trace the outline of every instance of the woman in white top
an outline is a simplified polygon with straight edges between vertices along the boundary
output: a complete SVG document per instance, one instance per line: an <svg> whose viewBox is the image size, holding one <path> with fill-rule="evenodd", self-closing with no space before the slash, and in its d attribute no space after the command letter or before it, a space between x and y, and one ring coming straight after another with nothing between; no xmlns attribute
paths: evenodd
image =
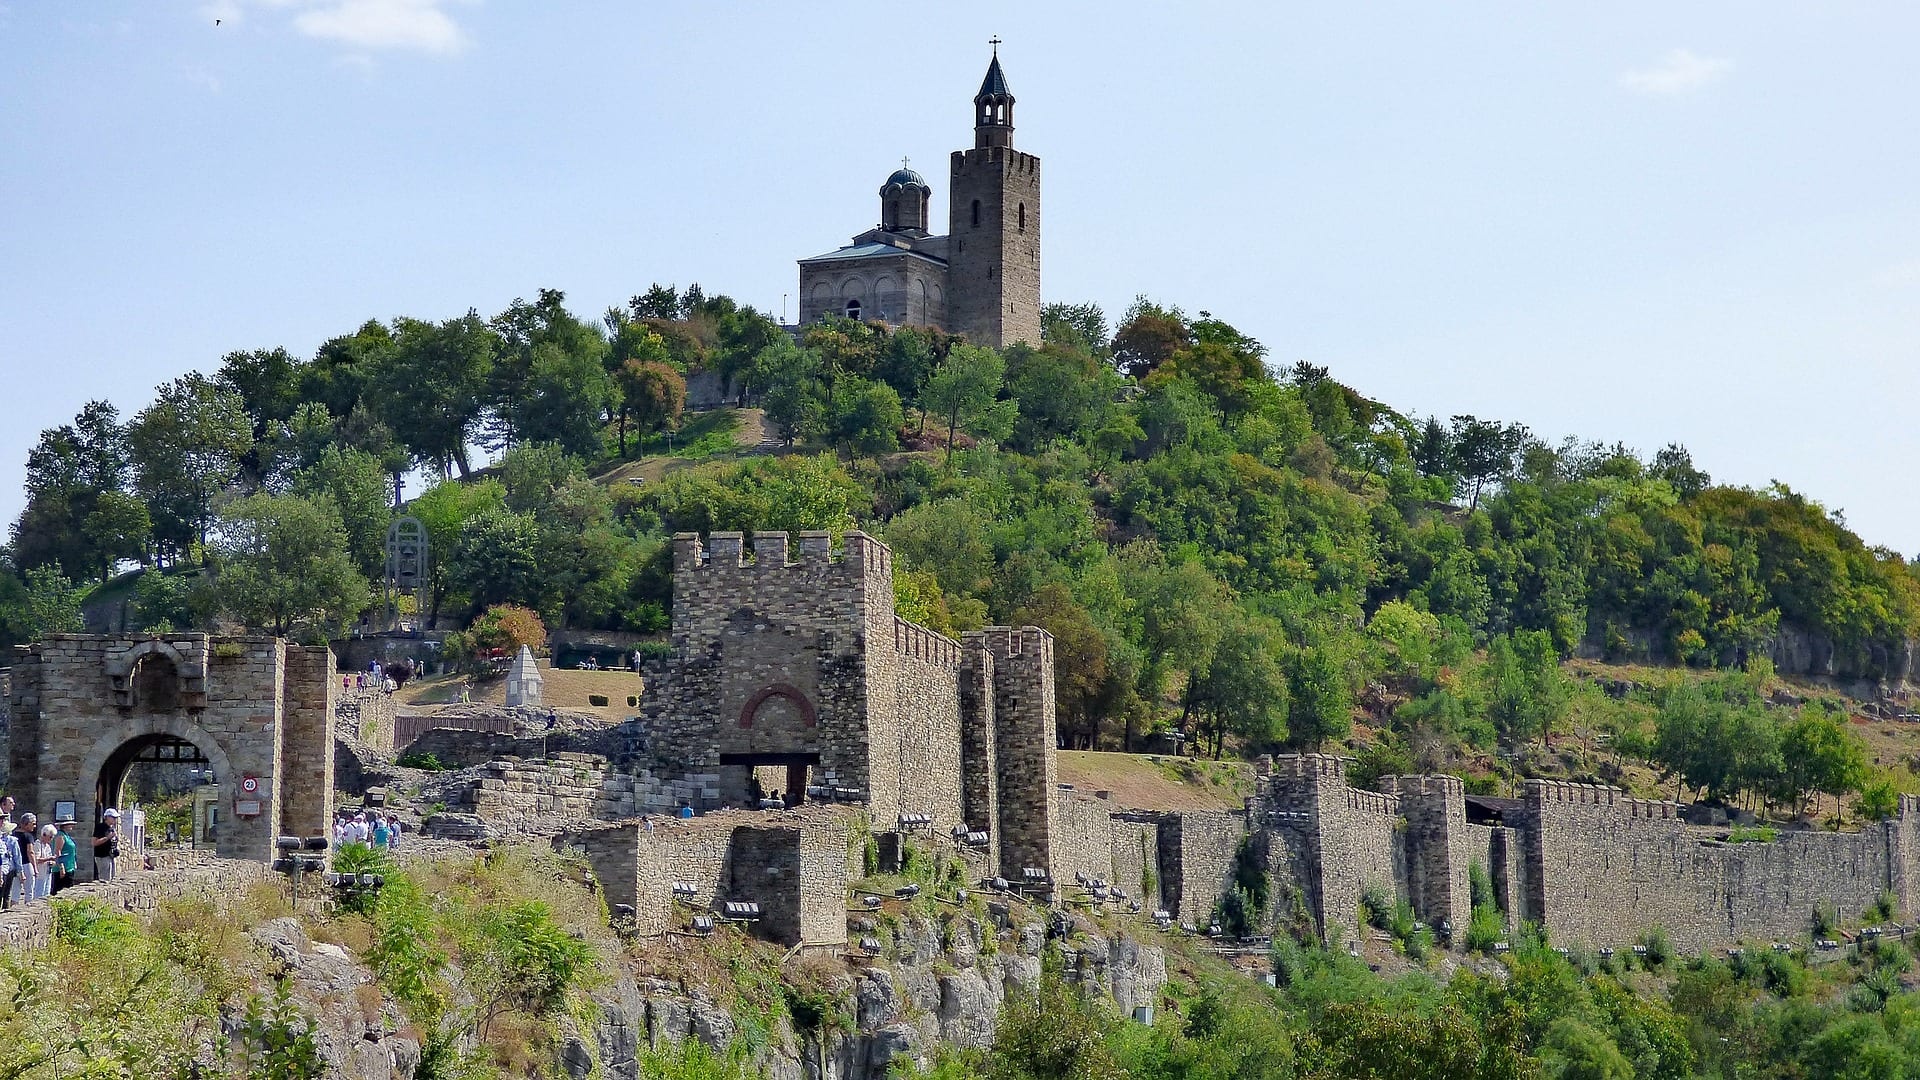
<svg viewBox="0 0 1920 1080"><path fill-rule="evenodd" d="M53 876L57 830L51 823L41 827L31 846L30 860L33 872L33 885L32 900L46 899L50 895Z"/></svg>

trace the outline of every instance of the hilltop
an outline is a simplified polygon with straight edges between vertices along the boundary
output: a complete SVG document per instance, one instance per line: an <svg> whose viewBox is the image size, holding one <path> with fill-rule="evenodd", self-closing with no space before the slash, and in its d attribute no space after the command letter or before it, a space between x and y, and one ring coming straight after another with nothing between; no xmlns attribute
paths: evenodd
<svg viewBox="0 0 1920 1080"><path fill-rule="evenodd" d="M1677 673L1748 672L1749 685L1706 679L1709 715L1757 710L1740 739L1778 747L1830 691L1903 712L1920 623L1920 580L1899 554L1866 546L1832 514L1782 484L1760 491L1714 485L1677 442L1646 455L1603 441L1544 444L1518 422L1431 416L1379 400L1307 363L1274 369L1265 346L1218 318L1140 300L1112 325L1096 306L1049 305L1041 343L990 351L938 332L831 318L791 333L726 297L657 286L595 322L576 317L552 290L488 319L372 321L301 358L281 349L230 353L212 375L177 379L128 422L99 402L41 438L0 588L0 631L16 641L68 625L91 580L129 626L242 626L312 638L386 616L369 605L396 492L412 469L449 474L406 505L431 540L430 575L399 617L456 633L446 659L458 666L515 637L519 626L621 633L642 644L667 629L673 532L867 528L899 553L895 592L901 615L948 634L995 622L1044 625L1059 642L1059 725L1067 748L1135 751L1176 734L1190 753L1250 756L1273 749L1346 747L1360 771L1456 771L1492 791L1533 770L1651 779L1685 773L1696 791L1724 798L1749 791L1796 809L1816 792L1912 782L1894 742L1821 780L1785 776L1766 753L1743 781L1678 763L1667 680L1641 681L1594 665L1645 665ZM1606 737L1585 766L1563 761L1575 725ZM491 467L473 467L474 448L505 451Z"/></svg>

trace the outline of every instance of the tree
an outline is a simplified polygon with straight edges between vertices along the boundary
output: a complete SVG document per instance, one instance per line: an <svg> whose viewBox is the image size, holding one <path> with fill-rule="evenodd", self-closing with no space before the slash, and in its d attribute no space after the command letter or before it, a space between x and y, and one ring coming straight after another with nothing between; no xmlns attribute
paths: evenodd
<svg viewBox="0 0 1920 1080"><path fill-rule="evenodd" d="M631 417L637 429L644 433L677 427L685 406L687 394L685 380L679 373L662 361L635 358L625 361L617 375L621 398L621 454L625 454L625 419Z"/></svg>
<svg viewBox="0 0 1920 1080"><path fill-rule="evenodd" d="M1423 476L1441 476L1447 474L1451 468L1452 445L1447 431L1434 416L1429 416L1422 427L1417 441L1412 450L1412 459L1416 467Z"/></svg>
<svg viewBox="0 0 1920 1080"><path fill-rule="evenodd" d="M1255 618L1237 615L1225 628L1202 674L1196 681L1198 698L1212 718L1213 756L1220 757L1225 736L1231 734L1245 741L1250 753L1287 741L1290 700L1288 683L1279 656L1279 636L1273 627ZM1314 686L1303 688L1314 693Z"/></svg>
<svg viewBox="0 0 1920 1080"><path fill-rule="evenodd" d="M1141 296L1136 298L1124 317L1111 345L1113 363L1122 374L1141 380L1180 349L1187 347L1192 339L1180 310L1162 308Z"/></svg>
<svg viewBox="0 0 1920 1080"><path fill-rule="evenodd" d="M253 424L238 393L194 372L158 389L155 401L137 415L128 428L127 443L134 466L134 486L151 516L157 554L179 560L196 544L205 545L215 514L215 499L238 482L253 444Z"/></svg>
<svg viewBox="0 0 1920 1080"><path fill-rule="evenodd" d="M370 587L349 556L347 534L331 501L317 501L294 495L255 494L231 503L219 516L214 567L215 596L222 611L250 627L286 636L298 630L319 641L338 633L367 605Z"/></svg>
<svg viewBox="0 0 1920 1080"><path fill-rule="evenodd" d="M1104 708L1114 695L1107 642L1085 607L1078 603L1065 585L1055 582L1041 586L1013 615L1011 621L1015 626L1036 625L1048 630L1054 637L1056 675L1055 697L1061 733L1072 747L1094 749Z"/></svg>
<svg viewBox="0 0 1920 1080"><path fill-rule="evenodd" d="M1471 484L1470 511L1477 509L1483 486L1487 481L1505 477L1513 471L1516 460L1530 433L1521 425L1503 425L1495 421L1483 421L1469 415L1452 417L1450 464L1459 474L1462 482Z"/></svg>
<svg viewBox="0 0 1920 1080"><path fill-rule="evenodd" d="M539 563L539 525L532 517L500 508L483 510L464 523L446 558L449 587L467 595L470 611L475 614L496 603L514 603L538 609L543 606L542 581Z"/></svg>
<svg viewBox="0 0 1920 1080"><path fill-rule="evenodd" d="M1805 813L1809 802L1819 793L1832 794L1839 801L1844 795L1858 790L1867 777L1867 757L1864 745L1846 729L1844 712L1829 709L1817 701L1801 707L1795 718L1784 726L1781 735L1781 758L1780 795L1793 800L1796 816Z"/></svg>
<svg viewBox="0 0 1920 1080"><path fill-rule="evenodd" d="M484 426L486 445L496 450L520 442L555 442L586 458L600 455L600 427L611 405L613 390L606 363L608 344L597 326L578 319L564 308L564 292L541 288L532 304L519 298L489 323L499 342L488 393L492 410Z"/></svg>
<svg viewBox="0 0 1920 1080"><path fill-rule="evenodd" d="M214 382L238 396L251 422L252 445L246 457L246 467L253 487L265 482L269 462L262 459L277 426L289 420L300 403L304 364L282 348L231 352L224 357Z"/></svg>
<svg viewBox="0 0 1920 1080"><path fill-rule="evenodd" d="M761 396L765 414L785 443L790 446L805 433L819 430L825 411L820 395L819 378L822 368L820 357L811 350L803 349L784 337L757 354L747 374L748 387Z"/></svg>
<svg viewBox="0 0 1920 1080"><path fill-rule="evenodd" d="M295 476L291 492L317 501L330 500L340 517L348 541L347 549L360 572L370 579L383 573L386 535L393 516L388 504L385 473L381 461L359 450L329 446L312 465Z"/></svg>
<svg viewBox="0 0 1920 1080"><path fill-rule="evenodd" d="M505 488L499 481L490 478L479 482L467 483L444 481L429 488L410 503L407 509L410 514L420 520L428 535L432 556L429 570L430 588L428 625L437 621L440 608L452 588L453 576L448 570L449 559L467 523L487 511L502 509L505 504Z"/></svg>
<svg viewBox="0 0 1920 1080"><path fill-rule="evenodd" d="M1287 667L1288 688L1286 738L1290 745L1315 751L1327 742L1344 738L1351 732L1353 700L1342 666L1332 652L1325 647L1309 645L1295 651Z"/></svg>
<svg viewBox="0 0 1920 1080"><path fill-rule="evenodd" d="M1704 492L1712 481L1709 474L1695 467L1690 453L1682 444L1670 443L1656 454L1649 470L1650 474L1665 481L1681 499L1690 499Z"/></svg>
<svg viewBox="0 0 1920 1080"><path fill-rule="evenodd" d="M1041 319L1042 345L1053 345L1067 351L1081 353L1097 361L1102 359L1107 350L1109 335L1107 319L1101 307L1094 303L1077 304L1051 303L1043 306Z"/></svg>
<svg viewBox="0 0 1920 1080"><path fill-rule="evenodd" d="M103 582L110 576L115 565L124 560L144 560L153 525L147 507L134 496L115 489L97 493L93 509L82 522L81 533L94 557L98 559L98 576Z"/></svg>
<svg viewBox="0 0 1920 1080"><path fill-rule="evenodd" d="M4 624L5 636L19 643L38 641L51 634L78 633L84 631L84 620L80 603L82 592L53 567L36 567L25 572L22 579L23 587L0 602L0 624Z"/></svg>
<svg viewBox="0 0 1920 1080"><path fill-rule="evenodd" d="M498 346L497 334L471 309L465 316L438 324L405 317L394 321L392 350L374 355L365 395L375 414L408 449L416 461L443 469L455 466L463 478L470 473L467 444L476 431L486 407Z"/></svg>
<svg viewBox="0 0 1920 1080"><path fill-rule="evenodd" d="M899 396L892 387L884 383L857 377L843 377L835 381L831 399L829 422L833 439L853 452L878 453L897 449L899 445L898 432L905 422Z"/></svg>
<svg viewBox="0 0 1920 1080"><path fill-rule="evenodd" d="M1005 360L991 349L959 344L950 351L946 360L930 377L922 393L922 407L944 418L948 427L946 461L950 468L955 434L963 426L972 431L1004 437L1012 419L1010 404L996 401L1005 373Z"/></svg>
<svg viewBox="0 0 1920 1080"><path fill-rule="evenodd" d="M1558 668L1559 657L1550 632L1521 630L1495 637L1489 644L1483 675L1486 686L1487 712L1496 729L1512 748L1546 735L1564 712L1566 697L1565 679Z"/></svg>
<svg viewBox="0 0 1920 1080"><path fill-rule="evenodd" d="M44 431L28 456L26 482L27 504L13 528L14 559L22 568L54 564L75 581L95 574L104 580L116 560L143 554L151 527L130 516L123 494L128 465L125 431L113 406L103 401L89 402L70 424ZM105 514L100 514L103 500L108 503Z"/></svg>

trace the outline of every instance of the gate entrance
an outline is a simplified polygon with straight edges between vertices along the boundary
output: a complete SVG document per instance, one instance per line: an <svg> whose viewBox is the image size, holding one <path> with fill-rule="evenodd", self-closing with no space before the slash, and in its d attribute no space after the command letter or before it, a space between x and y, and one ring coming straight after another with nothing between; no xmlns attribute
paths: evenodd
<svg viewBox="0 0 1920 1080"><path fill-rule="evenodd" d="M799 806L805 799L809 770L820 763L819 753L800 753L725 753L720 756L720 763L730 782L738 776L738 786L731 782L726 784L726 793L732 795L737 791L736 801L747 804L750 779L758 783L765 797L771 797L777 792L782 793L788 807ZM769 786L767 772L780 779Z"/></svg>
<svg viewBox="0 0 1920 1080"><path fill-rule="evenodd" d="M322 836L330 826L332 794L331 712L336 680L330 651L267 638L180 634L137 639L61 634L36 644L19 656L13 669L9 781L20 808L50 821L57 808L90 827L110 808L129 809L130 802L198 792L195 810L220 823L214 843L221 856L269 861L277 835ZM81 844L79 874L92 876L91 844Z"/></svg>

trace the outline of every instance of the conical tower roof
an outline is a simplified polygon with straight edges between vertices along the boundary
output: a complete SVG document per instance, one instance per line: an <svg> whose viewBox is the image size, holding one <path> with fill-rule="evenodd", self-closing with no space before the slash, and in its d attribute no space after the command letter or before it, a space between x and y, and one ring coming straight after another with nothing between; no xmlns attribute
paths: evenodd
<svg viewBox="0 0 1920 1080"><path fill-rule="evenodd" d="M1011 92L1001 66L998 60L996 51L976 98L976 102L989 98L996 97L1012 98Z"/></svg>

